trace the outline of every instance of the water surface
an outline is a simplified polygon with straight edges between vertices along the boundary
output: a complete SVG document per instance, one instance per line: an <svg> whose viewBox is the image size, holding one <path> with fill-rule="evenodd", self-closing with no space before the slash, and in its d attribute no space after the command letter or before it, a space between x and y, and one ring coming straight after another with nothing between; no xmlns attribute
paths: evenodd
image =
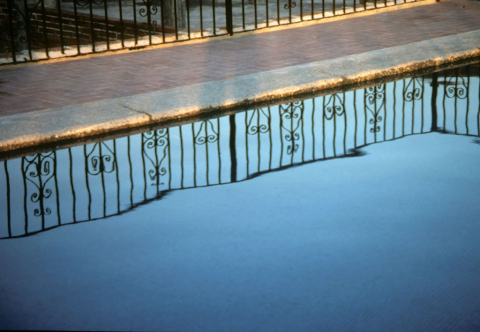
<svg viewBox="0 0 480 332"><path fill-rule="evenodd" d="M0 162L0 257L3 269L0 275L0 325L3 329L240 331L325 330L333 331L448 330L475 331L480 327L480 222L479 125L480 121L478 65L422 77L412 78L362 89L283 104L97 143Z"/></svg>

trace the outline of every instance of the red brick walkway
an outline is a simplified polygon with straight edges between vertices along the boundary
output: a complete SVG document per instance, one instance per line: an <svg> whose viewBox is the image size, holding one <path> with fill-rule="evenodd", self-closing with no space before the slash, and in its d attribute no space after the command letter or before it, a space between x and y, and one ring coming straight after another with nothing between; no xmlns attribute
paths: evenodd
<svg viewBox="0 0 480 332"><path fill-rule="evenodd" d="M174 47L98 57L4 69L0 69L0 116L4 116L50 108L65 106L166 89L204 82L223 79L300 64L371 51L480 29L480 1L450 1L382 13L370 16L356 17L338 21L263 33L246 35L219 40L212 39L204 43L178 45Z"/></svg>

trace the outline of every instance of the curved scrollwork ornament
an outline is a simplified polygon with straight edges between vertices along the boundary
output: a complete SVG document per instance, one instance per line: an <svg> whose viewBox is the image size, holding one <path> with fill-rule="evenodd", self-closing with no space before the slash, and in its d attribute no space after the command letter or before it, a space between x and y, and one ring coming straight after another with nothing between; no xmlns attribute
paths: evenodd
<svg viewBox="0 0 480 332"><path fill-rule="evenodd" d="M325 119L330 120L332 120L334 116L339 116L343 115L345 111L345 107L343 95L338 94L334 94L327 97L325 97L324 115Z"/></svg>
<svg viewBox="0 0 480 332"><path fill-rule="evenodd" d="M289 9L295 8L296 6L296 2L294 1L289 0L288 2L284 4L284 9L288 10Z"/></svg>
<svg viewBox="0 0 480 332"><path fill-rule="evenodd" d="M115 155L111 148L104 142L95 143L88 154L87 152L86 158L87 170L88 174L96 176L102 173L111 173L115 171L116 167Z"/></svg>
<svg viewBox="0 0 480 332"><path fill-rule="evenodd" d="M168 173L167 169L164 165L164 163L167 158L167 152L166 150L169 145L168 129L159 129L154 131L150 131L142 134L142 138L143 154L150 163L151 168L147 172L150 180L152 181L151 186L162 184L160 181L162 176L164 176Z"/></svg>
<svg viewBox="0 0 480 332"><path fill-rule="evenodd" d="M373 126L369 129L371 133L376 133L381 131L380 123L382 122L383 118L381 115L381 110L385 111L385 84L382 84L371 87L365 88L365 107L370 113L371 117L367 122Z"/></svg>
<svg viewBox="0 0 480 332"><path fill-rule="evenodd" d="M154 5L153 5L151 0L142 0L142 1L145 6L139 10L139 15L142 17L146 17L149 19L149 23L148 22L143 24L143 26L147 29L149 28L149 24L150 24L151 29L152 27L154 32L155 31L158 24L156 20L150 21L152 16L156 16L158 12L158 8Z"/></svg>
<svg viewBox="0 0 480 332"><path fill-rule="evenodd" d="M465 68L459 68L457 71L453 70L447 70L447 76L445 82L445 94L447 98L465 99L467 98L468 84L468 79L466 78L467 74Z"/></svg>
<svg viewBox="0 0 480 332"><path fill-rule="evenodd" d="M424 90L423 81L421 77L418 77L414 78L407 79L407 83L405 86L403 93L404 101L409 102L416 100L421 100L422 98L423 92Z"/></svg>
<svg viewBox="0 0 480 332"><path fill-rule="evenodd" d="M264 109L256 109L252 111L247 124L247 132L249 135L253 135L270 132L269 131L270 129L269 124L270 118L270 114L267 114ZM256 119L256 121L253 120Z"/></svg>
<svg viewBox="0 0 480 332"><path fill-rule="evenodd" d="M23 157L22 164L23 165L22 169L25 180L32 184L33 184L34 192L30 194L26 193L32 203L38 204L38 207L34 209L34 216L45 216L51 214L51 209L45 205L47 203L44 201L52 196L53 191L50 187L51 180L55 175L55 155L53 151L48 153L44 153Z"/></svg>
<svg viewBox="0 0 480 332"><path fill-rule="evenodd" d="M15 25L13 28L13 35L16 40L18 44L19 50L23 50L27 49L29 44L31 45L36 43L41 37L41 33L39 33L39 20L33 19L32 21L32 16L40 5L42 0L38 0L34 2L27 2L27 3L20 1L10 1L12 8L16 13Z"/></svg>
<svg viewBox="0 0 480 332"><path fill-rule="evenodd" d="M104 1L106 0L74 0L77 5L82 7L91 4L100 5L104 4Z"/></svg>
<svg viewBox="0 0 480 332"><path fill-rule="evenodd" d="M280 105L280 115L281 127L282 131L286 131L285 135L282 134L282 139L284 139L287 145L287 154L289 155L293 154L298 150L299 146L297 142L300 138L300 134L297 132L303 120L304 105L304 101L296 101L298 102L287 103L289 104Z"/></svg>
<svg viewBox="0 0 480 332"><path fill-rule="evenodd" d="M205 120L200 123L200 126L198 130L195 134L194 139L195 144L200 145L202 145L208 143L213 143L217 141L218 139L218 129L216 129L214 124L212 120Z"/></svg>

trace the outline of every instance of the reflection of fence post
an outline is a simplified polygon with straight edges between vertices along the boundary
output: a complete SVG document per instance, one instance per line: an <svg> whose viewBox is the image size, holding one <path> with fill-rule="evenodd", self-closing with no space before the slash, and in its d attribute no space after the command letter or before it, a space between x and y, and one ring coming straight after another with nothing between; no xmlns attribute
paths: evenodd
<svg viewBox="0 0 480 332"><path fill-rule="evenodd" d="M231 170L231 181L232 183L237 181L237 166L236 145L236 132L235 115L230 115L229 117L230 129L230 137L229 144L230 148Z"/></svg>
<svg viewBox="0 0 480 332"><path fill-rule="evenodd" d="M17 27L18 35L17 33L18 51L28 50L28 44L27 29L29 29L27 22L28 13L26 11L26 1L20 0L11 0L14 4L17 10Z"/></svg>
<svg viewBox="0 0 480 332"><path fill-rule="evenodd" d="M165 3L165 26L174 28L179 29L185 29L187 25L186 18L186 0L166 0Z"/></svg>
<svg viewBox="0 0 480 332"><path fill-rule="evenodd" d="M438 73L434 73L432 79L432 85L431 83L432 89L432 97L431 101L432 117L431 131L433 132L437 131L437 107L436 100L437 102L438 82Z"/></svg>
<svg viewBox="0 0 480 332"><path fill-rule="evenodd" d="M232 4L232 0L226 0L225 4L226 12L226 25L227 31L229 35L233 35L233 23Z"/></svg>

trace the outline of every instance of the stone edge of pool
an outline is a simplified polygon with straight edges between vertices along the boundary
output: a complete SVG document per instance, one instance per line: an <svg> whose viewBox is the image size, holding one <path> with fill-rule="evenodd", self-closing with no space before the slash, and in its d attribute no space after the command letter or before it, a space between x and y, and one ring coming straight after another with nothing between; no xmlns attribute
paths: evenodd
<svg viewBox="0 0 480 332"><path fill-rule="evenodd" d="M480 30L359 54L328 60L293 66L225 80L198 84L165 90L95 102L4 117L0 117L0 153L96 135L167 121L239 107L312 92L316 90L328 89L446 64L480 56Z"/></svg>

